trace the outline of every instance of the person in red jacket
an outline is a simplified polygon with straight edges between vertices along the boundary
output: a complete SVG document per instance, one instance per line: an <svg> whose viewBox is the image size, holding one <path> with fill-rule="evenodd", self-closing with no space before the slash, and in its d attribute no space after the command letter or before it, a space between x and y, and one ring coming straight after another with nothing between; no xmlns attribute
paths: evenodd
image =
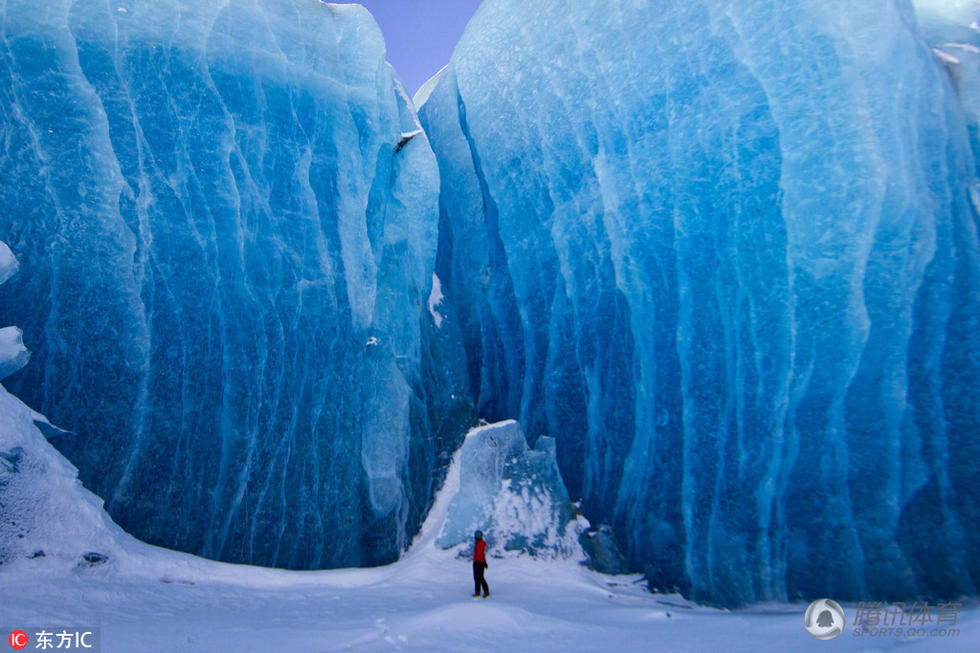
<svg viewBox="0 0 980 653"><path fill-rule="evenodd" d="M475 533L475 543L473 555L473 574L475 585L474 597L480 597L481 586L483 593L483 598L489 598L489 590L488 585L484 577L484 573L488 566L486 560L486 541L484 540L482 531L477 530Z"/></svg>

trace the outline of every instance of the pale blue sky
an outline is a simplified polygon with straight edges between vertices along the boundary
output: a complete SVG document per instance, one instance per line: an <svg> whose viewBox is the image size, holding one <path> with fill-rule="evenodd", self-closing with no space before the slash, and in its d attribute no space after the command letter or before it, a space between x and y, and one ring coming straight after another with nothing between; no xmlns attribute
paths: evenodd
<svg viewBox="0 0 980 653"><path fill-rule="evenodd" d="M398 72L410 93L414 93L430 77L446 64L467 23L479 4L481 0L362 0L357 3L365 6L373 15L380 26L386 41L388 59Z"/></svg>

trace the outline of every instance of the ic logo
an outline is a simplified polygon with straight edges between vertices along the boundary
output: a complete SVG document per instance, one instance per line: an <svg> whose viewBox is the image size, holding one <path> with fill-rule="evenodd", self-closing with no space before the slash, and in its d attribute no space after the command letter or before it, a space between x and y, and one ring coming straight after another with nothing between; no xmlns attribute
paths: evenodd
<svg viewBox="0 0 980 653"><path fill-rule="evenodd" d="M11 647L16 650L20 650L27 647L29 640L27 633L20 630L16 630L10 633L8 640Z"/></svg>

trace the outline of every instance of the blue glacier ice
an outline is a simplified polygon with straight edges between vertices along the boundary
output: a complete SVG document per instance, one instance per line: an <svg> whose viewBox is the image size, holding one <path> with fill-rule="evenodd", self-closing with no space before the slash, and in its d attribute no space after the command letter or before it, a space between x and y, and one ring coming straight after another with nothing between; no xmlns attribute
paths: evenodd
<svg viewBox="0 0 980 653"><path fill-rule="evenodd" d="M421 121L438 159L441 178L438 274L465 340L469 381L481 417L518 419L529 436L553 435L564 482L591 522L610 521L632 568L644 570L652 585L725 605L784 598L888 599L975 593L980 585L980 264L975 167L960 88L923 36L911 2L688 0L556 3L484 0L446 68L416 96Z"/></svg>
<svg viewBox="0 0 980 653"><path fill-rule="evenodd" d="M483 530L490 554L496 556L527 554L540 557L584 557L576 539L587 523L578 521L558 467L554 438L539 436L533 449L529 448L524 434L517 422L509 420L476 428L468 433L457 454L457 470L451 470L444 490L453 492L436 544L445 549L460 546L461 555L470 555L474 531ZM459 479L452 479L454 471Z"/></svg>
<svg viewBox="0 0 980 653"><path fill-rule="evenodd" d="M122 527L149 542L225 560L298 568L381 563L395 559L417 529L451 454L471 420L458 328L434 324L452 311L449 301L431 303L438 220L438 169L409 97L386 60L381 33L365 9L306 0L233 0L217 3L182 0L93 2L8 0L0 24L0 235L18 255L22 273L0 289L2 313L23 329L35 361L5 381L9 389L72 433L52 438Z"/></svg>
<svg viewBox="0 0 980 653"><path fill-rule="evenodd" d="M441 544L452 547L478 522L496 529L500 550L550 547L575 498L591 522L612 524L594 537L618 568L617 544L653 586L724 605L798 597L869 598L954 597L980 587L980 183L980 49L969 3L856 0L694 0L553 3L485 0L446 68L418 93L419 115L385 58L381 33L364 9L305 0L121 0L112 3L6 0L0 27L0 237L16 254L0 246L0 367L3 384L69 431L51 438L121 526L147 541L226 560L299 568L382 563L395 559L415 534L476 407L489 420L517 418L533 449L515 424L493 427L462 447L474 469ZM29 410L0 388L5 479L22 483L14 447L37 440ZM469 451L497 429L514 456ZM57 478L72 485L74 470L48 454ZM40 506L57 488L36 491ZM33 480L16 495L31 500Z"/></svg>

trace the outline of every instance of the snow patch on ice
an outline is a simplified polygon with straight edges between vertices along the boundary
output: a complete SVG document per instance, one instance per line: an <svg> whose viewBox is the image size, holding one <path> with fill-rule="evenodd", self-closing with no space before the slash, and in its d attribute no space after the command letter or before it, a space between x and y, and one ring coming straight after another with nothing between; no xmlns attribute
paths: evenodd
<svg viewBox="0 0 980 653"><path fill-rule="evenodd" d="M437 309L442 302L444 298L441 288L441 283L439 278L436 273L432 273L432 289L429 295L427 304L429 312L437 328L441 328L444 319Z"/></svg>
<svg viewBox="0 0 980 653"><path fill-rule="evenodd" d="M416 93L413 98L414 106L419 110L429 98L435 88L447 69L448 63L423 84Z"/></svg>
<svg viewBox="0 0 980 653"><path fill-rule="evenodd" d="M24 367L30 359L30 353L23 343L21 330L15 327L0 328L0 380Z"/></svg>
<svg viewBox="0 0 980 653"><path fill-rule="evenodd" d="M0 328L0 380L17 371L27 364L30 354L23 342L21 329L14 327ZM0 284L4 283L18 271L19 263L7 244L0 240Z"/></svg>
<svg viewBox="0 0 980 653"><path fill-rule="evenodd" d="M933 48L933 52L941 62L945 65L958 65L960 62L960 60L946 52L937 48Z"/></svg>
<svg viewBox="0 0 980 653"><path fill-rule="evenodd" d="M475 529L484 531L490 554L499 557L527 554L534 556L583 560L585 556L577 538L590 525L583 517L576 517L558 468L554 439L540 436L534 449L529 449L521 427L516 421L510 420L472 429L467 435L454 460L447 483L440 495L452 495L452 500L439 517L442 526L436 544L443 549L455 549L458 555L467 556Z"/></svg>

